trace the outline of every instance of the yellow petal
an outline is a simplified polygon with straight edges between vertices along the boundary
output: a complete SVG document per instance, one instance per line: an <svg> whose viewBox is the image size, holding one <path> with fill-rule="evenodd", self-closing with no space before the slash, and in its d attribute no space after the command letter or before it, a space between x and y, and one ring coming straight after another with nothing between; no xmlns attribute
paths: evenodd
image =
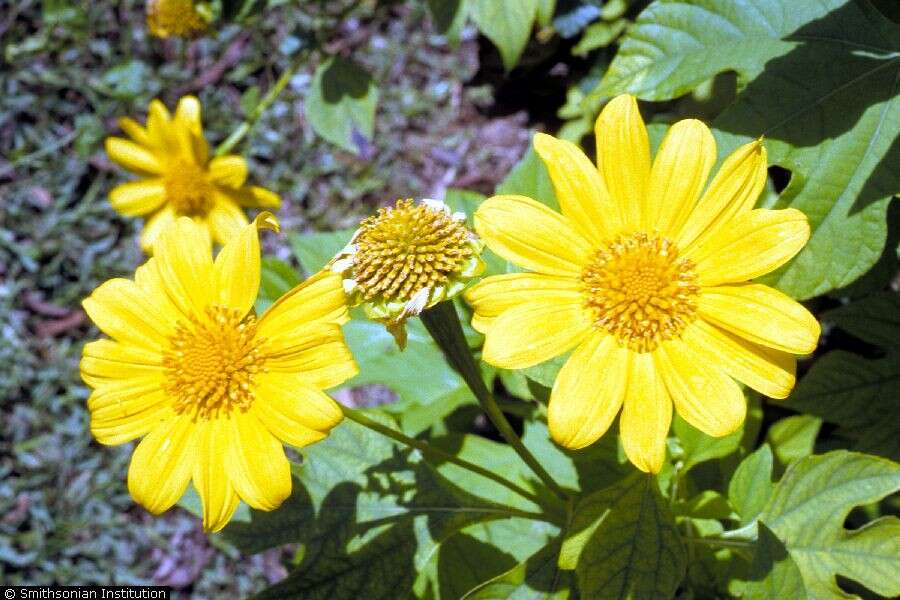
<svg viewBox="0 0 900 600"><path fill-rule="evenodd" d="M591 162L580 148L568 141L555 138L539 132L534 137L533 143L535 150L543 161L547 168L563 213L584 237L597 244L614 237L621 227L616 206L612 201L595 165Z"/></svg>
<svg viewBox="0 0 900 600"><path fill-rule="evenodd" d="M746 403L740 387L717 365L701 361L699 356L686 344L678 339L663 342L653 354L657 366L679 415L691 425L710 436L717 437L728 435L740 427L746 417Z"/></svg>
<svg viewBox="0 0 900 600"><path fill-rule="evenodd" d="M108 137L105 142L105 149L110 159L124 168L135 173L151 176L158 175L162 172L162 167L156 155L147 148L129 140L117 137Z"/></svg>
<svg viewBox="0 0 900 600"><path fill-rule="evenodd" d="M482 203L475 214L474 220L477 233L494 252L521 267L544 274L578 277L591 252L591 245L575 228L570 220L534 200L521 196L495 196Z"/></svg>
<svg viewBox="0 0 900 600"><path fill-rule="evenodd" d="M292 375L281 373L269 373L260 378L256 401L253 406L253 410L263 425L279 440L297 447L303 447L325 438L330 430L342 421L343 413L335 401L322 391L310 387L302 375Z"/></svg>
<svg viewBox="0 0 900 600"><path fill-rule="evenodd" d="M162 422L172 417L171 402L162 388L163 381L161 371L140 376L112 379L101 378L97 379L90 375L82 375L86 382L97 388L91 393L87 403L90 414L90 429L97 441L106 445L118 445L146 435Z"/></svg>
<svg viewBox="0 0 900 600"><path fill-rule="evenodd" d="M635 354L631 353L631 366L620 424L620 432L623 448L630 461L640 470L649 473L658 473L662 467L666 454L666 441L672 414L672 403L661 377L655 367L652 353Z"/></svg>
<svg viewBox="0 0 900 600"><path fill-rule="evenodd" d="M607 431L622 406L627 382L630 355L627 349L620 348L612 336L597 332L579 345L560 371L552 389L548 411L548 423L551 436L558 444L571 449L583 448L593 443Z"/></svg>
<svg viewBox="0 0 900 600"><path fill-rule="evenodd" d="M166 206L148 217L144 224L140 239L141 248L148 253L152 253L153 246L161 233L175 222L176 218L174 209L170 206Z"/></svg>
<svg viewBox="0 0 900 600"><path fill-rule="evenodd" d="M346 303L346 297L342 287L342 280L339 274L326 271L321 271L285 294L269 308L259 321L258 332L260 336L272 339L285 335L308 324L317 322L343 324L350 318Z"/></svg>
<svg viewBox="0 0 900 600"><path fill-rule="evenodd" d="M120 184L110 191L110 203L117 212L126 216L140 216L155 211L164 203L166 198L165 185L161 179L146 179Z"/></svg>
<svg viewBox="0 0 900 600"><path fill-rule="evenodd" d="M166 343L174 325L144 293L133 281L116 278L101 284L82 304L88 315L101 331L119 341L147 348L153 350L157 350Z"/></svg>
<svg viewBox="0 0 900 600"><path fill-rule="evenodd" d="M135 270L135 282L148 298L157 308L160 313L166 315L165 320L170 323L174 323L180 320L184 316L172 302L167 293L159 272L156 259L151 258Z"/></svg>
<svg viewBox="0 0 900 600"><path fill-rule="evenodd" d="M683 340L707 362L721 366L729 375L753 389L772 398L782 399L788 396L795 383L796 360L793 355L758 345L723 330L702 320L698 319L683 332Z"/></svg>
<svg viewBox="0 0 900 600"><path fill-rule="evenodd" d="M276 209L281 206L281 201L278 195L267 189L257 186L245 186L239 189L223 188L219 188L217 196L222 196L241 206L253 208L269 208Z"/></svg>
<svg viewBox="0 0 900 600"><path fill-rule="evenodd" d="M183 494L188 484L196 455L196 442L193 432L193 424L189 416L175 416L155 427L137 446L132 456L127 479L129 492L135 500L153 514L160 514L175 504Z"/></svg>
<svg viewBox="0 0 900 600"><path fill-rule="evenodd" d="M791 208L782 210L757 209L747 212L733 220L717 234L708 238L703 244L686 253L685 257L695 262L699 281L702 286L712 286L727 283L743 282L773 271L788 261L800 251L809 239L810 231L808 220L802 212Z"/></svg>
<svg viewBox="0 0 900 600"><path fill-rule="evenodd" d="M220 305L236 309L242 314L246 314L255 302L259 291L261 267L259 237L257 222L244 226L225 244L214 261L215 289Z"/></svg>
<svg viewBox="0 0 900 600"><path fill-rule="evenodd" d="M647 201L653 216L650 221L654 228L670 238L674 238L693 210L717 157L715 140L706 124L694 119L687 119L675 123L669 130L661 145L653 164L647 195Z"/></svg>
<svg viewBox="0 0 900 600"><path fill-rule="evenodd" d="M629 95L620 95L609 102L598 116L595 126L597 157L599 171L613 200L619 208L622 224L627 229L645 229L652 222L646 194L651 172L651 162L648 135L635 98Z"/></svg>
<svg viewBox="0 0 900 600"><path fill-rule="evenodd" d="M343 383L357 374L359 369L344 339L340 326L335 323L309 323L267 338L264 348L266 370L272 374L289 373L299 375L305 383L319 389L328 389Z"/></svg>
<svg viewBox="0 0 900 600"><path fill-rule="evenodd" d="M167 156L175 154L178 149L174 130L172 123L171 115L163 103L156 98L150 102L148 112L147 127L148 135L151 141L152 146L161 151Z"/></svg>
<svg viewBox="0 0 900 600"><path fill-rule="evenodd" d="M705 320L755 343L795 354L809 354L815 349L821 330L816 318L800 304L779 291L761 284L741 284L703 289L698 302L699 313Z"/></svg>
<svg viewBox="0 0 900 600"><path fill-rule="evenodd" d="M160 235L154 246L154 257L157 262L159 275L170 298L184 315L201 314L216 298L214 284L213 264L209 238L206 231L187 217L181 217Z"/></svg>
<svg viewBox="0 0 900 600"><path fill-rule="evenodd" d="M222 201L217 200L207 217L214 240L218 243L224 245L235 236L239 235L240 231L247 226L249 221L247 217L239 207L229 200Z"/></svg>
<svg viewBox="0 0 900 600"><path fill-rule="evenodd" d="M212 158L209 164L209 176L211 182L233 189L238 189L243 185L247 178L248 170L246 161L241 156L231 155Z"/></svg>
<svg viewBox="0 0 900 600"><path fill-rule="evenodd" d="M200 497L203 511L203 527L205 531L214 532L221 530L230 520L239 503L239 499L229 478L225 465L226 449L223 442L229 440L229 432L225 429L226 421L218 419L199 423L197 434L197 457L193 467L193 483Z"/></svg>
<svg viewBox="0 0 900 600"><path fill-rule="evenodd" d="M227 446L225 450L225 464L228 475L241 499L254 508L267 511L275 509L290 495L291 489L290 466L281 444L265 427L258 419L254 411L244 412L236 412L227 421Z"/></svg>
<svg viewBox="0 0 900 600"><path fill-rule="evenodd" d="M487 335L483 350L483 361L502 368L517 369L533 366L564 353L579 344L592 330L590 315L582 306L581 301L526 303L506 311L494 321Z"/></svg>
<svg viewBox="0 0 900 600"><path fill-rule="evenodd" d="M727 225L726 229L730 229L730 223L735 217L752 209L764 187L767 176L767 154L761 140L757 140L740 147L727 157L691 214L677 238L678 246L685 249L696 243L702 243L704 238L715 233Z"/></svg>
<svg viewBox="0 0 900 600"><path fill-rule="evenodd" d="M93 380L101 378L115 379L133 377L142 377L162 373L162 347L150 349L145 346L138 346L106 339L90 342L84 346L82 358L80 365L81 372Z"/></svg>
<svg viewBox="0 0 900 600"><path fill-rule="evenodd" d="M475 311L472 320L472 327L485 334L494 320L505 311L527 302L553 302L556 298L574 299L574 295L581 294L579 281L570 277L565 278L533 273L511 273L486 278L466 291L465 298L472 306Z"/></svg>
<svg viewBox="0 0 900 600"><path fill-rule="evenodd" d="M136 121L130 118L124 117L117 120L120 128L135 142L140 145L145 146L150 145L150 139L146 129Z"/></svg>
<svg viewBox="0 0 900 600"><path fill-rule="evenodd" d="M198 99L193 96L185 96L180 98L176 108L175 119L183 124L195 135L202 136L202 126L201 105Z"/></svg>

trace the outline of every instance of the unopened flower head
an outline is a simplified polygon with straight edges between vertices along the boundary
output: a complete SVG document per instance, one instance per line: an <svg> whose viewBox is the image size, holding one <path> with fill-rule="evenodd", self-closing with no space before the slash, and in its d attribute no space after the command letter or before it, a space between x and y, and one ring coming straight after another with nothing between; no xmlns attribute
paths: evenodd
<svg viewBox="0 0 900 600"><path fill-rule="evenodd" d="M206 31L211 20L211 12L207 3L200 3L193 0L148 0L146 6L146 14L148 27L152 35L160 38L177 37L194 37Z"/></svg>
<svg viewBox="0 0 900 600"><path fill-rule="evenodd" d="M710 183L706 183L717 157L715 140L706 125L692 118L673 125L652 161L648 136L633 96L617 96L604 109L596 122L597 166L573 143L537 133L533 145L549 171L562 214L523 196L496 196L485 201L475 214L475 228L490 249L526 271L489 277L467 291L466 298L474 307L473 327L486 335L483 360L506 369L526 368L573 350L557 377L551 393L548 415L550 433L559 444L573 449L588 446L605 433L621 410L620 433L626 455L641 471L658 472L663 465L673 408L691 425L712 436L725 436L740 427L746 415L746 402L737 381L773 398L786 398L795 382L795 356L813 352L820 334L819 324L804 307L775 289L750 281L783 265L802 249L811 232L805 215L796 209L774 210L753 208L767 178L766 150L759 139L738 148L726 158Z"/></svg>
<svg viewBox="0 0 900 600"><path fill-rule="evenodd" d="M200 102L194 96L185 96L179 100L174 116L158 99L151 102L146 127L129 118L119 119L119 125L129 138L111 137L106 140L106 150L111 160L137 175L139 179L116 186L110 193L110 201L114 209L125 216L145 216L145 223L140 243L145 251L150 252L158 235L179 217L189 217L208 231L214 241L222 245L247 225L248 219L241 207L262 208L276 208L281 205L278 195L264 188L247 184L248 170L246 161L241 156L231 155L212 157L203 133Z"/></svg>
<svg viewBox="0 0 900 600"><path fill-rule="evenodd" d="M80 367L83 380L92 388L88 403L91 431L100 444L116 445L138 439L128 471L128 489L135 500L156 515L176 504L191 480L202 501L204 528L214 532L227 524L241 499L258 510L274 510L291 492L291 471L282 444L302 447L323 439L342 419L342 408L322 390L337 386L356 374L357 367L342 337L341 326L349 317L339 275L325 271L295 287L258 318L253 309L259 288L261 267L257 228L278 228L270 213L262 213L253 224L246 225L212 258L206 231L182 216L157 239L154 256L137 269L134 280L113 278L100 286L82 303L91 320L110 338L86 343Z"/></svg>
<svg viewBox="0 0 900 600"><path fill-rule="evenodd" d="M362 305L369 318L385 323L402 348L405 343L405 320L442 301L452 298L461 292L470 280L480 274L485 267L481 257L483 245L475 234L466 227L464 213L454 213L441 201L426 199L418 203L406 199L397 201L394 206L380 208L375 215L364 220L348 245L332 260L331 269L342 274L351 305Z"/></svg>

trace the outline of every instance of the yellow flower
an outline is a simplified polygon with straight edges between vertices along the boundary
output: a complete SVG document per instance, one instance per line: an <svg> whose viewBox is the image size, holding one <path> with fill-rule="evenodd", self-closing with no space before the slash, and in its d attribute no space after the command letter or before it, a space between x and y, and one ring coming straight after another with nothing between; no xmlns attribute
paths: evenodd
<svg viewBox="0 0 900 600"><path fill-rule="evenodd" d="M714 437L734 432L745 419L746 404L737 380L772 398L785 398L795 383L795 355L813 351L821 329L812 314L780 291L748 281L782 266L806 244L810 231L806 216L794 209L778 210L752 209L766 181L766 152L760 140L748 143L727 157L710 184L704 185L716 160L715 141L705 124L692 119L678 122L670 129L652 163L647 134L634 97L618 96L605 107L596 124L598 166L594 166L576 145L546 135L536 134L533 145L547 167L563 214L522 196L496 196L485 201L475 215L476 230L491 250L530 272L491 276L467 291L466 298L476 308L472 326L486 334L483 359L501 368L526 368L574 349L559 373L552 390L548 415L550 434L560 445L575 449L590 445L606 432L621 408L620 433L626 455L641 471L659 472L664 460L673 406L688 423Z"/></svg>
<svg viewBox="0 0 900 600"><path fill-rule="evenodd" d="M330 266L331 270L342 274L351 306L362 304L368 318L384 323L402 348L406 345L405 323L408 318L419 315L422 311L459 294L471 279L483 272L484 264L480 256L484 244L465 226L465 213L454 213L441 201L426 199L417 204L408 199L397 201L394 207L379 208L376 215L364 220L347 246L335 257Z"/></svg>
<svg viewBox="0 0 900 600"><path fill-rule="evenodd" d="M247 224L248 220L241 207L278 208L281 202L276 194L263 188L246 184L248 169L245 160L241 156L231 155L210 158L208 145L203 136L200 103L194 96L180 98L174 118L159 100L151 101L146 128L129 118L120 119L119 124L130 139L111 137L106 139L106 151L113 161L142 178L116 187L110 193L111 204L120 213L127 216L147 215L140 243L146 252L150 252L156 239L163 230L180 216L187 216L206 227L214 240L223 244Z"/></svg>
<svg viewBox="0 0 900 600"><path fill-rule="evenodd" d="M215 532L227 523L241 499L259 510L274 510L291 492L291 474L281 442L300 447L322 440L342 418L341 408L321 390L341 384L358 371L339 327L348 317L340 276L326 272L313 277L278 300L260 319L252 311L260 281L260 253L257 227L278 227L270 213L264 213L230 240L213 261L204 231L186 218L179 218L156 242L154 257L136 270L135 280L113 279L102 284L82 304L98 328L111 338L87 343L80 366L83 380L93 389L88 401L92 433L101 444L117 445L142 437L134 451L128 473L128 487L134 499L155 515L164 512L180 498L191 479L202 501L204 528Z"/></svg>
<svg viewBox="0 0 900 600"><path fill-rule="evenodd" d="M159 38L178 37L193 37L204 32L208 27L211 16L205 4L199 4L191 0L148 0L146 7L147 24L151 34Z"/></svg>

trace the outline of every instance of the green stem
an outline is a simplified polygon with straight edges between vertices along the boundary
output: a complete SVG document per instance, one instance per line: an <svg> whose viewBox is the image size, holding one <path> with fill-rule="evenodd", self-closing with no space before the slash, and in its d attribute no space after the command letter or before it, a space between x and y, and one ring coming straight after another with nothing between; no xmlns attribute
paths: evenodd
<svg viewBox="0 0 900 600"><path fill-rule="evenodd" d="M460 321L452 301L444 301L431 308L424 311L420 316L428 331L444 353L449 363L462 377L491 421L503 437L513 448L530 468L554 494L564 501L568 501L568 495L555 481L526 447L515 432L484 383L480 369L467 344Z"/></svg>
<svg viewBox="0 0 900 600"><path fill-rule="evenodd" d="M744 549L749 548L753 548L755 542L744 540L732 540L715 537L695 537L685 536L682 538L691 543L697 543L720 547L735 548L739 548Z"/></svg>
<svg viewBox="0 0 900 600"><path fill-rule="evenodd" d="M422 441L407 436L370 418L361 412L342 405L341 407L345 417L365 427L405 445L418 450L425 454L454 464L495 482L503 486L539 506L545 508L540 498L535 494L480 466L438 449ZM541 520L547 520L545 515L511 508L508 510L518 512L517 516Z"/></svg>
<svg viewBox="0 0 900 600"><path fill-rule="evenodd" d="M216 147L215 156L222 156L228 153L249 134L262 116L274 102L301 66L308 63L308 51L300 51L297 57L282 74L273 86L247 116L245 120L222 142Z"/></svg>

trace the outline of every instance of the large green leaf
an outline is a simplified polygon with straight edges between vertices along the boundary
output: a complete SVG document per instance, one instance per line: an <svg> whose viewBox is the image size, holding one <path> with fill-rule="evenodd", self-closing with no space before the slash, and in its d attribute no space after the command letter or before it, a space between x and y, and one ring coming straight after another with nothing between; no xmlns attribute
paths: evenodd
<svg viewBox="0 0 900 600"><path fill-rule="evenodd" d="M374 121L378 98L378 89L368 72L353 61L337 56L328 59L316 69L305 105L306 116L315 131L326 140L350 152L359 153L372 139L374 132Z"/></svg>
<svg viewBox="0 0 900 600"><path fill-rule="evenodd" d="M857 530L849 531L844 528L845 519L854 507L872 503L900 490L900 465L881 458L845 451L835 451L823 455L807 457L792 465L778 484L760 519L784 544L799 569L809 596L813 600L857 598L844 593L838 586L835 576L840 575L856 581L879 594L890 597L900 594L900 519L892 516L880 518Z"/></svg>
<svg viewBox="0 0 900 600"><path fill-rule="evenodd" d="M728 498L731 505L741 518L742 523L747 524L757 517L762 511L774 492L772 477L774 460L772 450L767 444L763 444L760 448L745 458L738 466L728 485Z"/></svg>
<svg viewBox="0 0 900 600"><path fill-rule="evenodd" d="M470 15L482 33L493 42L500 52L503 63L507 71L515 67L530 37L537 16L538 0L468 0L467 4Z"/></svg>
<svg viewBox="0 0 900 600"><path fill-rule="evenodd" d="M572 589L571 572L561 570L557 564L560 548L559 540L554 541L508 571L480 585L463 596L463 600L569 600Z"/></svg>
<svg viewBox="0 0 900 600"><path fill-rule="evenodd" d="M497 194L518 195L523 195L540 202L559 212L559 204L556 198L554 188L548 172L541 159L534 150L531 145L525 154L495 189Z"/></svg>
<svg viewBox="0 0 900 600"><path fill-rule="evenodd" d="M792 180L779 199L778 207L792 206L808 214L814 235L800 256L768 280L796 298L808 298L850 283L871 267L881 254L886 238L885 216L889 200L900 189L897 138L900 133L900 116L896 98L900 77L900 28L884 19L866 0L825 0L807 3L790 0L695 0L659 0L643 11L626 37L598 91L606 95L628 91L648 100L667 100L683 94L722 71L737 70L742 90L735 103L715 120L721 155L744 142L764 134L771 162L792 171Z"/></svg>
<svg viewBox="0 0 900 600"><path fill-rule="evenodd" d="M736 582L735 591L746 600L792 599L801 600L807 597L806 591L800 571L781 541L774 535L764 523L759 523L758 528L758 535L747 581Z"/></svg>
<svg viewBox="0 0 900 600"><path fill-rule="evenodd" d="M611 599L654 600L661 598L671 598L684 575L686 563L683 546L676 530L674 521L666 503L661 496L655 478L637 472L614 486L584 497L578 503L560 556L560 567L577 570L579 590L584 597L599 600Z"/></svg>
<svg viewBox="0 0 900 600"><path fill-rule="evenodd" d="M293 233L289 235L289 240L295 255L305 270L310 274L315 273L324 267L350 240L354 232L351 228L328 232L313 232L297 234Z"/></svg>

